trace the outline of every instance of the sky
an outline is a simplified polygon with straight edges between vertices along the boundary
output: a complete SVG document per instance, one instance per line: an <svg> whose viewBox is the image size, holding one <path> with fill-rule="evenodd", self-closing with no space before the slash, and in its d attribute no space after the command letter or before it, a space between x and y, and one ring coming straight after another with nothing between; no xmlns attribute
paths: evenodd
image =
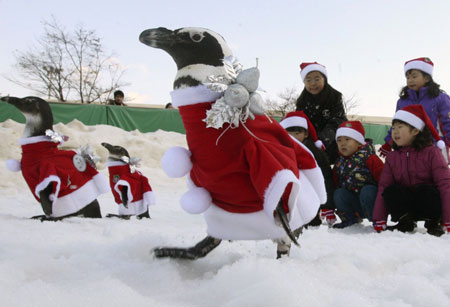
<svg viewBox="0 0 450 307"><path fill-rule="evenodd" d="M186 178L168 178L161 168L160 160L166 149L172 146L187 146L185 135L159 130L153 133L127 132L118 128L104 125L86 126L75 120L66 125L58 123L54 129L70 137L64 146L75 147L90 144L96 155L101 157L98 167L101 174L109 176L105 163L107 154L100 142L124 145L131 155L142 158L140 171L147 176L155 194L156 204L148 209L152 220L122 220L111 218L94 219L72 218L59 222L42 222L27 218L43 213L20 173L12 173L6 170L5 161L10 158L20 159L20 146L16 143L24 128L23 124L8 120L0 124L0 139L11 146L0 146L0 305L19 307L125 307L211 307L273 306L294 307L302 306L315 307L450 307L450 233L437 238L427 234L423 222L419 222L415 232L406 234L399 231L376 233L368 221L341 230L328 228L325 223L319 227L309 227L299 238L300 248L293 246L289 258L276 259L276 244L270 240L252 241L225 241L204 258L193 261L153 258L152 249L159 246L190 247L206 236L206 226L202 215L187 214L180 206L179 199L187 191ZM103 216L109 213L118 214L112 193L105 193L98 197Z"/></svg>
<svg viewBox="0 0 450 307"><path fill-rule="evenodd" d="M96 30L106 50L114 53L116 59L126 71L121 81L131 84L122 89L130 103L165 105L169 100L176 67L170 56L161 50L151 48L140 43L137 38L143 30L162 26L171 29L192 26L211 29L222 35L245 68L254 66L258 57L261 75L260 85L272 98L293 87L300 93L303 88L299 67L300 63L316 61L326 66L330 84L358 105L350 113L371 116L393 116L400 89L406 84L403 69L404 62L414 58L428 56L435 64L433 78L445 90L450 91L450 41L447 37L450 32L450 2L446 0L427 1L399 0L364 1L360 0L324 1L283 0L275 1L164 1L89 1L85 0L65 2L50 0L31 1L21 0L0 0L0 36L2 40L0 51L0 94L23 97L34 93L7 81L4 76L15 76L14 50L24 51L36 45L36 40L43 35L42 20L51 20L52 14L67 30L80 25L87 29Z"/></svg>

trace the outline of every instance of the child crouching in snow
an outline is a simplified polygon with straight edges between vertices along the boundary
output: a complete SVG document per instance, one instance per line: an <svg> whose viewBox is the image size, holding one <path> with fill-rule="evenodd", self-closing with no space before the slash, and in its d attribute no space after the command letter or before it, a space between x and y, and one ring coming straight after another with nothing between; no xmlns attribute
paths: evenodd
<svg viewBox="0 0 450 307"><path fill-rule="evenodd" d="M312 153L317 162L317 163L321 170L324 177L327 196L327 200L326 203L321 205L317 216L306 226L319 226L321 223L321 218L325 219L328 225L332 226L336 220L334 212L333 195L333 176L328 157L325 151L325 148L322 142L318 139L316 131L306 114L302 111L296 111L292 112L289 112L286 116L279 124L296 140L304 144Z"/></svg>
<svg viewBox="0 0 450 307"><path fill-rule="evenodd" d="M379 232L386 229L387 214L391 214L391 220L398 223L394 228L406 233L414 231L417 221L424 220L427 232L438 237L444 233L442 226L450 233L450 170L439 149L433 145L433 139L438 140L437 145L440 149L445 146L431 122L422 105L410 105L396 112L392 124L392 134L394 151L389 153L381 177L373 215L374 222L374 229Z"/></svg>
<svg viewBox="0 0 450 307"><path fill-rule="evenodd" d="M340 156L334 166L333 170L337 187L334 193L334 201L338 214L343 222L334 225L333 228L344 228L358 222L360 218L366 218L371 222L374 204L378 190L377 186L383 166L381 159L375 154L375 150L372 144L365 141L365 131L363 126L360 121L348 121L341 124L338 128L336 134L336 139Z"/></svg>
<svg viewBox="0 0 450 307"><path fill-rule="evenodd" d="M140 159L135 158L131 158L126 149L120 146L116 146L105 143L101 145L106 148L109 153L107 165L109 171L111 188L115 201L119 206L119 215L109 214L106 217L118 217L129 220L130 216L135 216L139 219L146 218L150 218L147 206L155 204L155 197L147 178L140 172L131 168L137 165Z"/></svg>

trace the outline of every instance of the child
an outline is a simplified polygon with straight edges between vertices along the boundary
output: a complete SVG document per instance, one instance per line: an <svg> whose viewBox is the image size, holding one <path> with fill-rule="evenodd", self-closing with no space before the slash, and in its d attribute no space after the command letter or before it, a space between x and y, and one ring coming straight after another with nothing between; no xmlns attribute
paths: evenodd
<svg viewBox="0 0 450 307"><path fill-rule="evenodd" d="M294 138L305 145L313 154L321 170L325 180L325 186L327 194L327 202L321 205L318 215L307 225L314 226L318 226L322 223L320 218L324 218L329 226L332 226L336 220L334 212L334 206L332 198L333 190L333 177L328 158L324 151L325 149L322 142L318 138L315 129L309 119L303 111L289 112L284 119L279 124Z"/></svg>
<svg viewBox="0 0 450 307"><path fill-rule="evenodd" d="M339 215L340 215L342 222L334 225L333 228L344 228L358 222L360 217L364 217L372 222L372 213L377 192L377 183L379 180L383 166L381 159L376 155L375 150L372 144L365 141L365 131L363 126L360 121L348 121L341 124L337 130L336 135L337 144L340 156L333 168L337 187L334 193L334 202Z"/></svg>
<svg viewBox="0 0 450 307"><path fill-rule="evenodd" d="M324 143L330 163L333 164L338 156L337 146L335 140L335 136L336 130L341 123L347 120L342 98L342 94L329 85L327 79L326 67L316 62L312 63L303 63L300 65L301 71L301 76L305 86L296 103L296 110L300 110L304 111L316 129L318 136Z"/></svg>
<svg viewBox="0 0 450 307"><path fill-rule="evenodd" d="M394 227L403 232L411 232L415 229L417 220L425 220L425 227L430 234L440 237L443 233L441 221L447 231L450 232L450 170L439 149L432 145L433 139L438 140L437 144L440 149L444 147L443 141L439 140L439 136L422 105L410 105L396 112L392 123L393 151L387 156L385 165L381 177L373 215L374 222L374 229L379 232L386 229L387 214L391 214L391 220L399 223Z"/></svg>
<svg viewBox="0 0 450 307"><path fill-rule="evenodd" d="M109 214L106 217L119 217L125 219L129 219L133 214L139 219L146 218L150 218L147 206L155 204L155 197L147 178L138 171L133 171L130 167L138 164L139 159L135 158L131 158L127 150L120 146L116 146L106 143L101 143L109 152L107 165L110 177L110 185L115 201L119 206L119 215Z"/></svg>
<svg viewBox="0 0 450 307"><path fill-rule="evenodd" d="M407 85L400 91L400 98L397 102L396 111L410 105L418 104L423 106L430 119L433 126L443 138L447 146L443 151L445 159L449 162L448 147L450 144L450 97L440 89L440 85L434 82L432 77L434 65L432 61L428 58L424 57L411 60L406 62L404 66L404 70L406 77ZM391 129L385 139L385 143L380 149L380 154L385 156L391 149L392 144Z"/></svg>

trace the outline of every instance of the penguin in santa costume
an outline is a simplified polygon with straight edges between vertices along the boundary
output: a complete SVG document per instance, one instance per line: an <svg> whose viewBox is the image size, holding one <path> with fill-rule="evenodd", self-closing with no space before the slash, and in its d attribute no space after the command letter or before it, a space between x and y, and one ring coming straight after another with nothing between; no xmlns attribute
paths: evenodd
<svg viewBox="0 0 450 307"><path fill-rule="evenodd" d="M203 213L207 226L207 237L191 248L158 248L154 250L156 257L168 257L194 259L205 256L223 240L259 240L264 239L285 240L287 235L296 244L296 239L291 229L298 229L314 218L320 205L326 198L323 176L312 154L303 146L295 142L277 122L264 115L261 97L258 92L259 69L255 68L243 70L223 38L211 30L200 28L183 28L172 31L165 28L143 30L139 38L142 43L152 47L162 49L171 55L177 66L172 102L179 110L185 129L189 150L177 147L168 150L162 160L162 167L170 177L181 177L188 174L188 191L181 197L181 205L187 212L195 214Z"/></svg>
<svg viewBox="0 0 450 307"><path fill-rule="evenodd" d="M128 220L131 216L135 216L139 219L146 218L150 218L148 206L156 204L154 194L147 178L141 173L133 168L139 166L140 159L131 157L126 149L120 146L103 142L101 145L107 149L109 154L107 164L110 177L110 185L115 201L119 206L118 211L119 215L109 214L106 217L117 217Z"/></svg>
<svg viewBox="0 0 450 307"><path fill-rule="evenodd" d="M7 168L12 171L22 171L23 176L35 198L40 203L45 214L33 218L44 220L59 220L72 216L80 216L94 218L101 218L100 206L97 200L98 196L109 191L109 186L105 177L97 172L95 168L91 165L92 161L88 156L71 150L59 150L57 145L63 142L63 138L52 130L53 116L49 104L42 99L35 97L18 98L14 97L4 97L0 99L12 105L22 112L26 119L25 129L19 143L22 148L22 158L20 162L16 160L7 160Z"/></svg>

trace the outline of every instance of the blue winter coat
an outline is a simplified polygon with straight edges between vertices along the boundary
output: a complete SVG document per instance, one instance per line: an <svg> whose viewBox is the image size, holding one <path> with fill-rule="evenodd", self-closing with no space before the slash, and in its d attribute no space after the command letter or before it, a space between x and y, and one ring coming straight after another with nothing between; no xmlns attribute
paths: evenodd
<svg viewBox="0 0 450 307"><path fill-rule="evenodd" d="M433 125L443 138L447 146L450 146L450 97L446 94L442 92L438 96L433 98L428 95L428 87L423 87L417 92L411 89L407 89L408 97L397 101L396 111L410 105L419 104L423 106ZM385 138L385 143L391 143L391 128Z"/></svg>

